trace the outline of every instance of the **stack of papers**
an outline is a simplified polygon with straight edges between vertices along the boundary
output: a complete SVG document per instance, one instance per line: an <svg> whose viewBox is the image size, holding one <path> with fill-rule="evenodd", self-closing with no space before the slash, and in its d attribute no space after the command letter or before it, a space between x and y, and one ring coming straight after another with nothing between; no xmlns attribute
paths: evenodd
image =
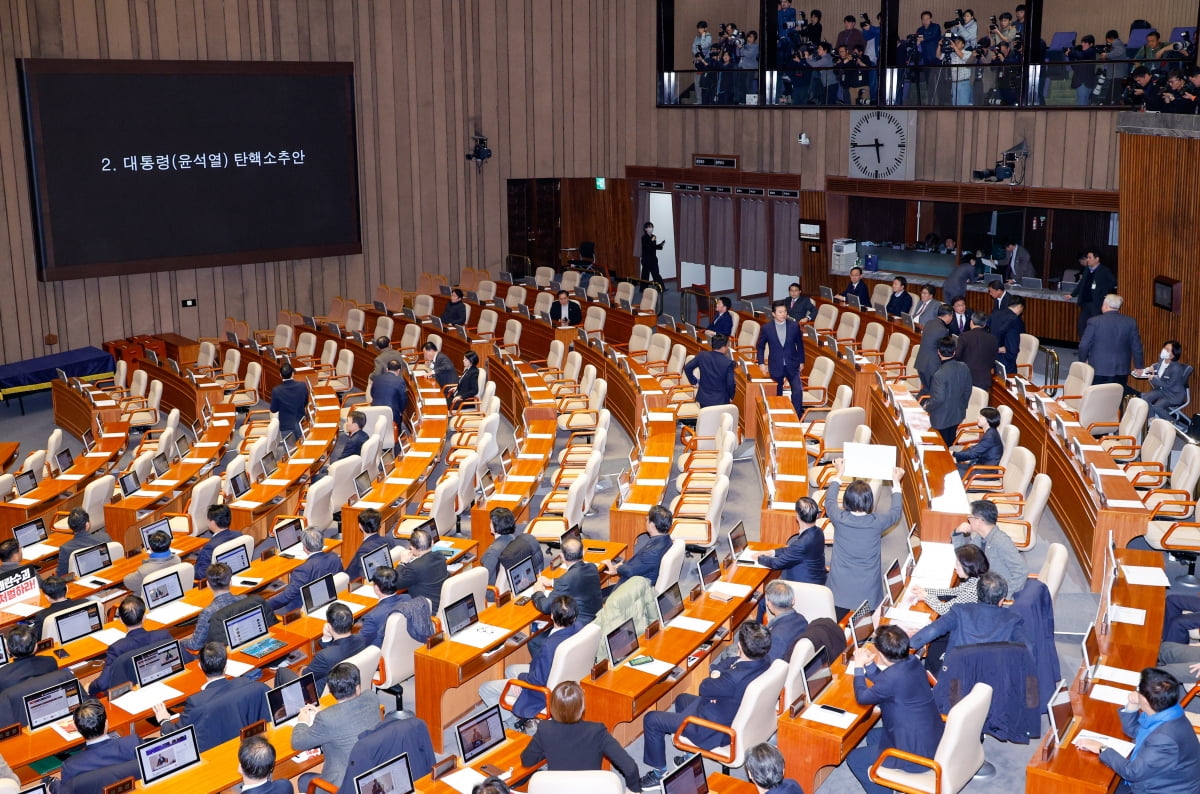
<svg viewBox="0 0 1200 794"><path fill-rule="evenodd" d="M1094 673L1094 677L1100 679L1117 683L1133 687L1137 687L1140 682L1140 672L1136 671L1113 667L1106 665L1097 665Z"/></svg>
<svg viewBox="0 0 1200 794"><path fill-rule="evenodd" d="M911 627L919 629L931 624L932 618L928 613L913 611L894 607L886 610L885 617L889 620L904 627Z"/></svg>
<svg viewBox="0 0 1200 794"><path fill-rule="evenodd" d="M630 669L647 673L657 678L668 673L674 669L675 665L659 660L651 659L651 661L635 666L627 663L623 666L628 666Z"/></svg>
<svg viewBox="0 0 1200 794"><path fill-rule="evenodd" d="M181 600L177 600L156 608L146 613L146 619L161 624L171 624L179 622L200 612L202 608L186 603Z"/></svg>
<svg viewBox="0 0 1200 794"><path fill-rule="evenodd" d="M1125 707L1128 702L1130 691L1098 683L1091 686L1088 694L1089 698Z"/></svg>
<svg viewBox="0 0 1200 794"><path fill-rule="evenodd" d="M484 775L470 767L465 767L439 779L443 782L462 794L471 794L475 786L486 779Z"/></svg>
<svg viewBox="0 0 1200 794"><path fill-rule="evenodd" d="M111 701L112 704L131 714L138 714L151 710L155 704L163 703L171 699L182 697L182 693L162 682L155 682L146 686L128 693Z"/></svg>
<svg viewBox="0 0 1200 794"><path fill-rule="evenodd" d="M44 543L35 543L21 548L23 560L36 560L57 552L57 548Z"/></svg>
<svg viewBox="0 0 1200 794"><path fill-rule="evenodd" d="M713 593L717 593L735 598L742 598L749 594L752 588L748 585L739 584L722 581L717 581L708 587L708 592Z"/></svg>
<svg viewBox="0 0 1200 794"><path fill-rule="evenodd" d="M800 714L801 718L844 729L847 728L855 722L857 715L848 711L835 711L823 707L819 704L814 704L809 706Z"/></svg>
<svg viewBox="0 0 1200 794"><path fill-rule="evenodd" d="M706 633L714 627L714 622L706 620L684 616L678 616L670 621L666 627L670 629L678 629L691 632Z"/></svg>

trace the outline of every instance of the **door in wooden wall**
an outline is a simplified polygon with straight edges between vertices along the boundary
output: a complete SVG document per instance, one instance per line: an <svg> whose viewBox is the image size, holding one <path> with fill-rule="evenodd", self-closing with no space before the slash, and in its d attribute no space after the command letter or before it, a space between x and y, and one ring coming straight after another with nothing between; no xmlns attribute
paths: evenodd
<svg viewBox="0 0 1200 794"><path fill-rule="evenodd" d="M554 267L563 264L560 250L563 246L561 238L561 191L560 180L551 178L536 179L509 179L507 185L509 240L509 253L528 257L532 268L543 266ZM529 273L514 273L514 276L533 275ZM577 241L572 241L570 245L577 245Z"/></svg>

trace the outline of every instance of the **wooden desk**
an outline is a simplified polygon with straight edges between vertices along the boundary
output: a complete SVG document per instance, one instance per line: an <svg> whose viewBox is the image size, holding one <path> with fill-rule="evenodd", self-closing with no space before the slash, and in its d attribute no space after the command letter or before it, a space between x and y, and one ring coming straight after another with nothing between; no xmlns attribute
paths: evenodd
<svg viewBox="0 0 1200 794"><path fill-rule="evenodd" d="M506 781L511 785L516 785L536 771L542 764L532 767L526 767L521 763L520 756L533 737L517 731L508 730L506 733L507 741L475 759L469 767L486 776L482 771L483 765L491 765L503 770L512 772ZM434 781L427 775L414 782L414 790L425 794L458 794L457 790L441 779Z"/></svg>
<svg viewBox="0 0 1200 794"><path fill-rule="evenodd" d="M168 357L181 364L195 362L198 358L200 343L194 340L176 333L161 333L154 335L165 343Z"/></svg>
<svg viewBox="0 0 1200 794"><path fill-rule="evenodd" d="M774 395L774 389L753 383L752 391L757 392L752 402L763 407L756 412L756 450L766 479L760 517L760 538L767 543L782 545L797 531L795 505L798 499L809 495L808 457L803 432L790 398Z"/></svg>
<svg viewBox="0 0 1200 794"><path fill-rule="evenodd" d="M12 442L6 441L0 443L0 472L6 471L16 459L20 445L19 442Z"/></svg>
<svg viewBox="0 0 1200 794"><path fill-rule="evenodd" d="M609 515L610 539L632 546L638 535L645 531L648 513L651 507L662 504L668 483L672 475L675 440L673 424L656 423L644 440L639 437L642 454L637 464L636 471L631 474L628 494L614 503Z"/></svg>
<svg viewBox="0 0 1200 794"><path fill-rule="evenodd" d="M758 790L753 783L720 773L711 773L707 778L710 794L757 794Z"/></svg>
<svg viewBox="0 0 1200 794"><path fill-rule="evenodd" d="M1101 762L1096 755L1078 750L1070 744L1080 730L1089 730L1127 740L1121 728L1116 705L1092 699L1079 693L1082 665L1074 678L1071 694L1077 716L1063 743L1048 761L1041 760L1041 752L1036 752L1026 770L1026 794L1059 794L1064 791L1081 794L1109 794L1121 781L1112 770ZM1116 581L1112 595L1114 603L1147 610L1143 626L1113 623L1111 633L1100 636L1104 664L1137 671L1155 665L1165 606L1162 587L1130 586L1123 577ZM1161 566L1162 558L1158 552L1123 549L1117 552L1118 561L1125 564Z"/></svg>

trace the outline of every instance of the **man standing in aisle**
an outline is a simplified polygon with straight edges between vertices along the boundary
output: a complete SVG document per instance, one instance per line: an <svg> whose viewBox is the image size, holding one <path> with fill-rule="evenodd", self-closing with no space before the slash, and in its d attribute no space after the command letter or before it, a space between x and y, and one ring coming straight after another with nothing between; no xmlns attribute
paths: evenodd
<svg viewBox="0 0 1200 794"><path fill-rule="evenodd" d="M1119 383L1128 390L1128 376L1132 368L1142 369L1144 364L1143 349L1136 321L1131 317L1120 313L1124 298L1116 294L1108 294L1103 297L1101 314L1088 320L1080 343L1078 359L1092 365L1095 370L1093 384Z"/></svg>
<svg viewBox="0 0 1200 794"><path fill-rule="evenodd" d="M1080 275L1080 279L1071 295L1080 306L1080 314L1077 323L1077 330L1081 339L1091 318L1101 314L1105 296L1115 291L1117 286L1117 281L1112 271L1102 264L1095 248L1088 248L1084 254L1083 261L1086 267Z"/></svg>
<svg viewBox="0 0 1200 794"><path fill-rule="evenodd" d="M757 360L760 365L766 360L770 377L777 385L777 395L782 395L785 379L791 389L791 400L798 416L803 415L803 390L800 373L806 357L799 325L788 316L788 307L786 301L777 301L773 306L773 321L762 328L757 344Z"/></svg>

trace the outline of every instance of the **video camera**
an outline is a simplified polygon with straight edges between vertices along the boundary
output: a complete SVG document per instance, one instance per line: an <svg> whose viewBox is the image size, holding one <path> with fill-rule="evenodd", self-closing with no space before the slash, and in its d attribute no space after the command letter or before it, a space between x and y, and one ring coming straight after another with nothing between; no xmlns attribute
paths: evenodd
<svg viewBox="0 0 1200 794"><path fill-rule="evenodd" d="M963 9L959 8L955 11L956 15L955 18L944 23L943 28L951 28L965 25L965 20L963 12Z"/></svg>

